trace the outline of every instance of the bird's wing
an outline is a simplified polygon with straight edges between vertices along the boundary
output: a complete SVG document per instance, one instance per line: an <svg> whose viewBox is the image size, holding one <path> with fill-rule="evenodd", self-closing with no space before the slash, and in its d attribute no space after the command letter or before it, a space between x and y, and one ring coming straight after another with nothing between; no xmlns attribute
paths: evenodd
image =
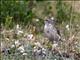
<svg viewBox="0 0 80 60"><path fill-rule="evenodd" d="M58 33L56 28L54 27L50 27L49 32L50 35L51 33L51 37L49 38L56 40L57 42L60 38L60 35Z"/></svg>
<svg viewBox="0 0 80 60"><path fill-rule="evenodd" d="M56 28L57 32L61 37L60 30L57 26Z"/></svg>

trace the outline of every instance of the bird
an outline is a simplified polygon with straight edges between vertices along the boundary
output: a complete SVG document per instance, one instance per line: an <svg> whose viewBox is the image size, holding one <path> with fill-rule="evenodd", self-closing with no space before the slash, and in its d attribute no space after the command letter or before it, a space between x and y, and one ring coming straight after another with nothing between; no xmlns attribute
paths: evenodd
<svg viewBox="0 0 80 60"><path fill-rule="evenodd" d="M53 43L58 43L59 41L60 40L61 40L60 32L55 26L56 21L55 21L54 17L50 17L44 20L44 33L45 35L49 40L50 41Z"/></svg>

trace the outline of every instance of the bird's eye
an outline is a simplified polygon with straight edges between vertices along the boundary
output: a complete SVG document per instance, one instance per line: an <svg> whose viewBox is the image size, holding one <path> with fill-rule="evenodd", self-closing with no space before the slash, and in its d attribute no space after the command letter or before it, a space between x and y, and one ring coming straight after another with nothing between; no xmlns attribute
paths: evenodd
<svg viewBox="0 0 80 60"><path fill-rule="evenodd" d="M46 21L48 21L47 19Z"/></svg>

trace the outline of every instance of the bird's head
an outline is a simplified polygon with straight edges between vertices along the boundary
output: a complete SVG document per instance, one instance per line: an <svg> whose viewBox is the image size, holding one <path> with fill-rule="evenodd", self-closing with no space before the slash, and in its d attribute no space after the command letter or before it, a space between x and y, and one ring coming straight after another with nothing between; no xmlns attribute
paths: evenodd
<svg viewBox="0 0 80 60"><path fill-rule="evenodd" d="M55 25L55 21L56 22L54 18L55 17L49 17L51 18L46 18L44 22L46 24L50 24Z"/></svg>

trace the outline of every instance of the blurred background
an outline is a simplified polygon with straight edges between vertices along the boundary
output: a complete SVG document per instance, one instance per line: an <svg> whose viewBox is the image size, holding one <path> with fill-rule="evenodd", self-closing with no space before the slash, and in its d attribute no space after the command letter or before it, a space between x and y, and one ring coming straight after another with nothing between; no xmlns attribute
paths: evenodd
<svg viewBox="0 0 80 60"><path fill-rule="evenodd" d="M0 49L1 50L0 55L1 53L0 59L3 60L66 60L80 60L80 1L64 1L58 0L52 1L46 0L48 1L42 0L29 0L31 1L23 0L9 0L11 1L5 0L1 0L0 3L1 7L0 8L1 13L0 16L0 40L1 44ZM44 37L44 31L43 33L44 23L45 17L49 17L47 16L53 16L56 20L56 27L58 27L60 31L61 35L61 37L64 42L61 43L59 47L56 47L61 53L54 51L52 51L52 45L48 40L48 39ZM46 53L43 53L44 52Z"/></svg>

